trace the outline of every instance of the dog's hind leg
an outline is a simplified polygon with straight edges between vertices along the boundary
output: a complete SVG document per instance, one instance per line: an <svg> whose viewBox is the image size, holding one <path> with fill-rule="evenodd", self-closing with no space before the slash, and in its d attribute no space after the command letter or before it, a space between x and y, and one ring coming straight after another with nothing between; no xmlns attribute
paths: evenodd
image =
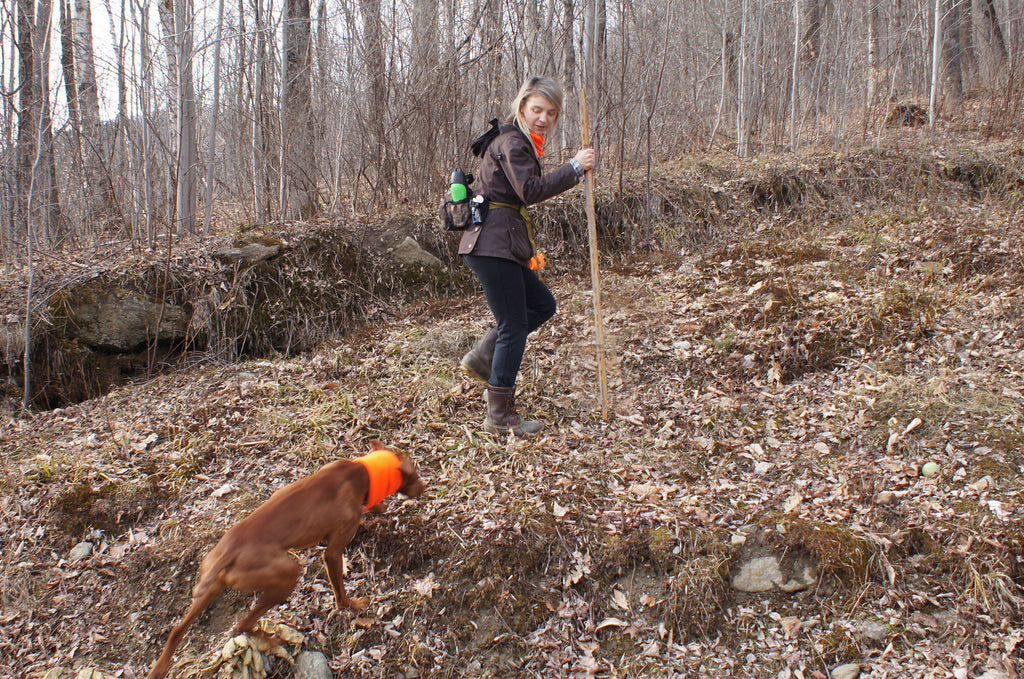
<svg viewBox="0 0 1024 679"><path fill-rule="evenodd" d="M245 617L237 623L233 629L232 634L253 633L259 619L272 608L286 601L294 588L294 584L286 588L263 591Z"/></svg>
<svg viewBox="0 0 1024 679"><path fill-rule="evenodd" d="M239 567L239 560L225 580L229 586L240 591L257 591L261 593L248 613L234 627L233 634L252 632L259 618L272 608L284 602L294 590L300 574L300 565L286 553L276 558L263 564L258 570L247 571Z"/></svg>
<svg viewBox="0 0 1024 679"><path fill-rule="evenodd" d="M146 679L163 679L166 675L170 668L173 655L187 630L223 588L222 586L210 586L203 588L201 595L193 600L191 607L181 622L172 629L163 651L148 675Z"/></svg>

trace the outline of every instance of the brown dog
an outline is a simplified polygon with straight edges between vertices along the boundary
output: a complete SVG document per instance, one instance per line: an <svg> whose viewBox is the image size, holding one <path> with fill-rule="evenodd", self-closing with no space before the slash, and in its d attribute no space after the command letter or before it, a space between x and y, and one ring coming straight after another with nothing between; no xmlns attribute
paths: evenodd
<svg viewBox="0 0 1024 679"><path fill-rule="evenodd" d="M252 631L261 615L288 598L298 581L300 566L288 550L307 548L326 540L324 558L338 609L349 608L361 611L367 604L367 599L349 599L342 582L343 552L359 526L361 514L395 491L416 499L425 488L414 464L402 455L389 450L377 441L371 441L375 452L355 460L338 460L325 466L315 473L276 491L267 501L230 529L202 561L191 607L181 622L172 629L163 651L147 679L163 679L170 668L172 657L185 632L220 591L228 587L240 591L261 593L251 610L232 630L233 635Z"/></svg>

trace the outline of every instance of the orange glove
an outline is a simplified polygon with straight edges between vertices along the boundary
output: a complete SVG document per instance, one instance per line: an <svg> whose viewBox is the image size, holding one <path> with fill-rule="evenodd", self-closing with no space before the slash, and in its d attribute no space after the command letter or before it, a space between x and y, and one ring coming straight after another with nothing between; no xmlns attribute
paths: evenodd
<svg viewBox="0 0 1024 679"><path fill-rule="evenodd" d="M532 270L544 269L546 263L545 258L543 252L537 252L531 259L529 263L529 268Z"/></svg>

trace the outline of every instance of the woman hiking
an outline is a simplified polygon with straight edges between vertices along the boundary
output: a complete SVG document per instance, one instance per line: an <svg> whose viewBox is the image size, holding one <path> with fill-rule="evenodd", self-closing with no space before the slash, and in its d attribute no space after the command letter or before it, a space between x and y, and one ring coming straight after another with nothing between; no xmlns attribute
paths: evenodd
<svg viewBox="0 0 1024 679"><path fill-rule="evenodd" d="M546 174L542 174L541 164L546 136L552 131L561 111L563 99L561 87L550 77L532 77L525 81L512 102L512 116L482 152L476 190L489 201L490 208L482 224L473 224L462 236L458 251L480 281L496 323L461 361L463 371L487 384L485 398L487 405L484 428L493 433L535 434L541 429L541 421L521 419L515 408L515 385L522 361L528 335L552 317L556 309L556 301L533 267L542 267L533 242L532 221L526 208L576 186L586 171L594 167L596 155L592 148L581 148L571 160Z"/></svg>

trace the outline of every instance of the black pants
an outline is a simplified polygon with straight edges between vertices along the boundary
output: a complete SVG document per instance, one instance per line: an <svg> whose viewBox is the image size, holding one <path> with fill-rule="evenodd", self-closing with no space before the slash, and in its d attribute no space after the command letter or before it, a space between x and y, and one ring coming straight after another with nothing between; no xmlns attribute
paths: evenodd
<svg viewBox="0 0 1024 679"><path fill-rule="evenodd" d="M534 331L554 315L556 308L555 298L534 271L511 260L485 256L463 255L464 260L481 282L487 302L494 316L497 326L497 336L489 383L496 387L514 387L522 361L528 334Z"/></svg>

